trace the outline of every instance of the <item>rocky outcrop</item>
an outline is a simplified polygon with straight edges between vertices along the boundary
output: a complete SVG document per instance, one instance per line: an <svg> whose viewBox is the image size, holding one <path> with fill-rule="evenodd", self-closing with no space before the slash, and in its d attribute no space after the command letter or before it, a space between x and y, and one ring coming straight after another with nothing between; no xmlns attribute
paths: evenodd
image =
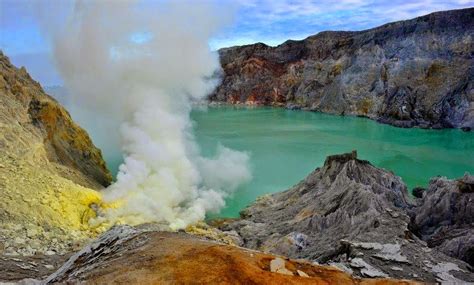
<svg viewBox="0 0 474 285"><path fill-rule="evenodd" d="M54 99L45 93L40 85L31 78L25 68L16 69L0 51L0 121L2 129L0 140L0 145L4 154L7 150L11 155L17 155L19 159L30 160L46 159L48 163L55 164L58 173L65 178L73 180L81 185L99 189L110 184L111 180L111 175L106 166L99 149L95 147L87 133L75 123L72 120L68 112Z"/></svg>
<svg viewBox="0 0 474 285"><path fill-rule="evenodd" d="M355 278L334 267L314 265L308 262L288 259L264 253L218 243L183 233L160 232L149 228L149 224L136 228L125 226L114 227L95 241L73 256L58 270L42 282L47 284L60 283L80 283L85 282L95 284L112 283L135 284L412 284L413 282L388 279L378 279L372 280Z"/></svg>
<svg viewBox="0 0 474 285"><path fill-rule="evenodd" d="M13 256L46 253L50 255L67 252L77 247L76 241L94 236L95 229L89 229L88 220L96 215L93 206L101 202L100 193L94 190L101 189L110 184L112 176L107 169L99 149L94 146L88 134L73 121L68 113L56 100L44 93L42 87L30 77L25 68L18 69L11 64L6 56L0 52L0 226L0 255Z"/></svg>
<svg viewBox="0 0 474 285"><path fill-rule="evenodd" d="M441 177L433 178L430 182L429 186L420 203L413 213L412 231L422 238L426 242L429 247L434 248L450 256L461 259L474 266L474 177L467 174L462 178L457 180L451 180Z"/></svg>
<svg viewBox="0 0 474 285"><path fill-rule="evenodd" d="M327 113L363 116L400 127L445 128L461 128L468 130L474 127L474 8L436 13L406 21L391 23L373 29L357 32L323 32L300 41L288 41L276 47L271 47L261 43L250 45L226 48L219 50L223 74L222 83L210 97L210 101L233 103L284 106L291 109L305 109Z"/></svg>
<svg viewBox="0 0 474 285"><path fill-rule="evenodd" d="M318 168L302 181L287 191L261 197L253 204L241 212L241 220L222 222L219 227L225 231L236 231L242 239L243 246L255 249L338 266L349 272L366 277L388 277L410 279L431 282L439 281L448 282L474 281L474 275L470 266L462 261L450 257L429 247L411 231L411 213L416 210L416 205L409 199L406 186L399 177L388 171L374 167L369 162L358 159L355 152L349 154L329 156L322 167ZM432 222L432 226L442 222L442 218ZM420 213L416 217L422 221L424 215ZM470 215L460 212L454 216ZM451 214L458 211L453 208Z"/></svg>

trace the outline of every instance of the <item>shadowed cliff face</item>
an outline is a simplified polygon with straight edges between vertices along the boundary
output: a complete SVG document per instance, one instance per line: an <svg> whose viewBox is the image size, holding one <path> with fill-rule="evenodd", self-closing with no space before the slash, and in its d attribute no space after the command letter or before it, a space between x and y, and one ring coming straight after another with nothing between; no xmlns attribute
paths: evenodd
<svg viewBox="0 0 474 285"><path fill-rule="evenodd" d="M447 128L454 127L474 128L474 93L473 89L474 67L474 8L436 13L406 21L391 23L374 29L358 32L323 32L301 41L288 41L277 47L270 47L260 43L246 46L224 48L219 51L224 74L222 83L210 97L211 101L248 104L285 106L289 108L301 108L328 113L364 116L401 127Z"/></svg>

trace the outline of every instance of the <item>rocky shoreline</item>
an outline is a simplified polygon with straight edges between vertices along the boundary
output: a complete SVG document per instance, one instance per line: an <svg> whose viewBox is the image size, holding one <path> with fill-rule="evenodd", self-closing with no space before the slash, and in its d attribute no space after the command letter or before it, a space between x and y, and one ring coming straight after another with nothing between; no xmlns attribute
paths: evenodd
<svg viewBox="0 0 474 285"><path fill-rule="evenodd" d="M388 120L380 118L371 118L363 115L345 114L339 114L324 112L318 110L314 110L308 107L303 107L298 105L290 104L286 105L282 104L273 104L267 105L259 103L239 102L233 102L235 103L228 102L207 101L196 103L196 106L217 107L226 107L249 108L280 108L292 111L313 112L337 116L350 116L372 120L378 123L393 126L399 128L417 128L421 129L440 130L449 129L453 128L439 125L432 126L424 124L419 125L413 122L409 122L400 120ZM464 132L470 132L474 130L474 128L465 126L457 128Z"/></svg>
<svg viewBox="0 0 474 285"><path fill-rule="evenodd" d="M473 57L474 21L474 8L434 13L410 20L391 23L373 29L357 32L323 32L300 41L288 41L276 47L271 47L261 43L220 49L219 54L223 70L222 81L214 93L209 96L210 102L223 102L234 104L276 106L335 114L361 116L398 127L443 128L459 128L468 131L474 128L474 61Z"/></svg>

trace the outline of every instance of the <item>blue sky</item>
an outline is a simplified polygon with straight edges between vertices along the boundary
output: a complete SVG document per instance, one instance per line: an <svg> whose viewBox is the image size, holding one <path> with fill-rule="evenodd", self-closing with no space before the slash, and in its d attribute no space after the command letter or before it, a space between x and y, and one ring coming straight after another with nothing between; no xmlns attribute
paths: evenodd
<svg viewBox="0 0 474 285"><path fill-rule="evenodd" d="M383 0L379 1L363 0L342 0L338 1L322 0L318 1L308 0L220 0L219 5L231 5L235 11L235 17L232 25L222 30L218 36L210 40L210 46L214 49L229 46L263 42L270 45L277 45L288 39L301 39L321 31L330 30L361 30L371 28L389 22L408 19L440 10L456 9L474 6L474 0L431 0L417 1ZM41 32L33 6L46 1L53 3L67 0L0 0L0 49L10 57L14 64L26 66L32 76L45 86L62 84L60 78L56 72L52 63L48 41Z"/></svg>

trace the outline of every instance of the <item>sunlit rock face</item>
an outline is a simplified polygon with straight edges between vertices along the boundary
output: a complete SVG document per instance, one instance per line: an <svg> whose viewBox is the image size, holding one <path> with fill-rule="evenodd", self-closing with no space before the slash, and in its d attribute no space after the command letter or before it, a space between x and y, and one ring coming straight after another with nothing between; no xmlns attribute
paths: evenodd
<svg viewBox="0 0 474 285"><path fill-rule="evenodd" d="M95 234L95 230L89 228L88 221L96 212L91 208L93 204L99 204L101 200L98 190L111 183L111 175L105 165L100 150L95 147L86 132L73 122L67 111L52 98L45 93L40 85L32 79L24 68L18 69L11 64L6 56L0 52L0 225L0 254L11 255L33 255L37 253L55 254L68 251L75 247L75 241L83 240Z"/></svg>
<svg viewBox="0 0 474 285"><path fill-rule="evenodd" d="M2 76L0 80L1 101L0 118L2 125L2 135L0 142L3 149L15 156L34 162L41 162L55 164L60 175L84 186L99 189L109 185L111 181L111 174L107 169L100 150L94 146L88 134L72 120L68 112L54 99L46 94L38 83L32 79L24 68L18 69L11 64L6 56L0 53L0 71Z"/></svg>
<svg viewBox="0 0 474 285"><path fill-rule="evenodd" d="M411 20L392 23L373 29L357 32L323 32L301 41L288 41L274 48L261 43L238 47L224 48L219 51L224 74L222 83L210 97L211 101L234 103L285 106L292 109L299 108L328 113L363 116L401 127L445 128L454 127L468 130L474 127L473 58L474 9L464 9L431 14Z"/></svg>

